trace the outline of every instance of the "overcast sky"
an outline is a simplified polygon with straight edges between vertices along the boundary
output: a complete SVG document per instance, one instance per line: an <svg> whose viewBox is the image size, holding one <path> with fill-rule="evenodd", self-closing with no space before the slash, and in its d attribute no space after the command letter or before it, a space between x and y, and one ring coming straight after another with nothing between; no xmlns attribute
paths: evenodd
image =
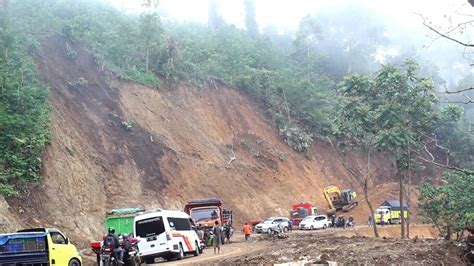
<svg viewBox="0 0 474 266"><path fill-rule="evenodd" d="M270 25L275 25L281 30L296 28L301 18L308 14L314 13L319 9L332 6L356 2L363 3L372 8L407 25L411 25L421 21L413 13L422 13L436 22L443 23L445 20L444 15L454 15L457 13L472 13L473 8L468 4L467 0L397 0L393 1L383 0L297 0L286 1L280 0L255 0L257 17L258 24L262 27ZM160 7L163 11L165 16L180 20L206 22L207 20L207 0L160 0ZM220 13L225 19L229 23L242 27L244 22L244 13L243 0L219 0L220 9ZM117 7L131 10L139 8L143 0L108 0L114 3Z"/></svg>

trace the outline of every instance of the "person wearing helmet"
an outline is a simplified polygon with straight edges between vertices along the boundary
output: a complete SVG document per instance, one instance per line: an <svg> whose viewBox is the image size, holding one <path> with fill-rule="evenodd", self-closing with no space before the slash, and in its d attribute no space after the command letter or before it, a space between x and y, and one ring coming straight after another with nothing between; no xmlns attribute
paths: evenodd
<svg viewBox="0 0 474 266"><path fill-rule="evenodd" d="M111 227L108 229L108 233L104 241L104 246L112 249L114 255L117 259L119 264L124 264L123 259L123 249L121 249L119 240L117 236L115 234L115 228Z"/></svg>
<svg viewBox="0 0 474 266"><path fill-rule="evenodd" d="M124 232L123 237L122 246L125 252L128 252L132 250L132 243L131 243L129 234L125 233Z"/></svg>

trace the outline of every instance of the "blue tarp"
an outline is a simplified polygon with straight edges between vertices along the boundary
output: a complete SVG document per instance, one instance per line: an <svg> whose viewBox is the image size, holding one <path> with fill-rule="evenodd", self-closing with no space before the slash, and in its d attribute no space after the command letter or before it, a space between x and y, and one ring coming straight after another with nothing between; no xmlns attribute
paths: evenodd
<svg viewBox="0 0 474 266"><path fill-rule="evenodd" d="M48 234L45 232L40 232L38 233L20 233L4 234L0 234L0 245L3 245L12 239L19 239L38 238L42 238L46 236Z"/></svg>

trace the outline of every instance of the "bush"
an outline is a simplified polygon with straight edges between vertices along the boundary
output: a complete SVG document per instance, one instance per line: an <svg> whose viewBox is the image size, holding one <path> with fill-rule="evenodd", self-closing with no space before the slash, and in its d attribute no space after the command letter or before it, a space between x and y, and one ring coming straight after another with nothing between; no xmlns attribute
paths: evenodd
<svg viewBox="0 0 474 266"><path fill-rule="evenodd" d="M281 128L279 133L287 144L295 150L299 152L303 152L307 151L310 147L313 140L312 135L307 133L302 129L300 127L294 126L293 127L289 127Z"/></svg>

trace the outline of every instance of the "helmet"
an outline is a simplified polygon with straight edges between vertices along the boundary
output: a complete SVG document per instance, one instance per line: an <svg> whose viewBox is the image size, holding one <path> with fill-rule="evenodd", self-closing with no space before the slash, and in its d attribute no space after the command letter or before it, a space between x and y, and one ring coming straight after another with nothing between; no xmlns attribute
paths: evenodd
<svg viewBox="0 0 474 266"><path fill-rule="evenodd" d="M125 233L121 236L123 236L123 239L127 239L129 236L129 234L127 233Z"/></svg>
<svg viewBox="0 0 474 266"><path fill-rule="evenodd" d="M109 227L108 232L111 233L115 233L115 228L113 227Z"/></svg>

